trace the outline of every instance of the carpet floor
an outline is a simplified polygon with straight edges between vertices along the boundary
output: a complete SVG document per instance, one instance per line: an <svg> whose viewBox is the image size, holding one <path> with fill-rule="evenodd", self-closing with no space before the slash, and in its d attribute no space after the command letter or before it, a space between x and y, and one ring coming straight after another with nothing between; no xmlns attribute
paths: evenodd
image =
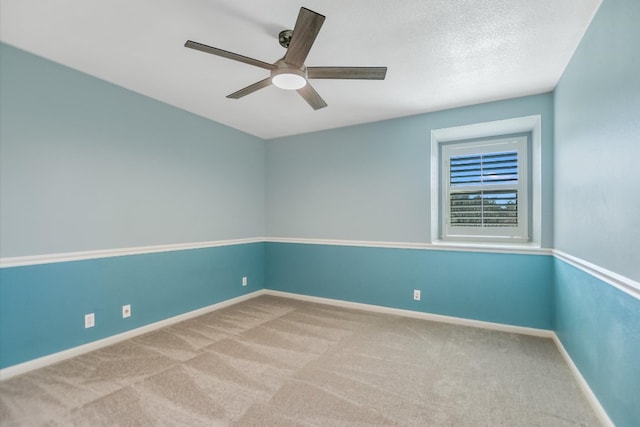
<svg viewBox="0 0 640 427"><path fill-rule="evenodd" d="M175 426L589 426L598 426L599 422L553 342L547 339L386 315L269 296L262 296L0 382L0 425L5 426Z"/></svg>

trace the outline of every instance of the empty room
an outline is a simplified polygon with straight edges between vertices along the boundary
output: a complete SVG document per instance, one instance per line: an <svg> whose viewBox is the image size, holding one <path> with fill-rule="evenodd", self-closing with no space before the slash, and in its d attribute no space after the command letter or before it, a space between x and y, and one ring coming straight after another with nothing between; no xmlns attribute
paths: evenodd
<svg viewBox="0 0 640 427"><path fill-rule="evenodd" d="M116 2L0 0L0 426L72 425L305 426L640 426L640 0L319 1L191 0Z"/></svg>

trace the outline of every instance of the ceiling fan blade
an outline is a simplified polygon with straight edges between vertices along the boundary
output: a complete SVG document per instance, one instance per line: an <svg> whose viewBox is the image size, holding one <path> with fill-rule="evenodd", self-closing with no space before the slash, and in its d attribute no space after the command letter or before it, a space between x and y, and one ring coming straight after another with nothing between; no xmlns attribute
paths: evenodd
<svg viewBox="0 0 640 427"><path fill-rule="evenodd" d="M301 7L293 32L290 44L284 57L284 61L289 64L298 67L302 67L315 40L325 20L325 16L312 11L303 7Z"/></svg>
<svg viewBox="0 0 640 427"><path fill-rule="evenodd" d="M384 80L387 72L387 67L307 67L308 79L354 79L377 80Z"/></svg>
<svg viewBox="0 0 640 427"><path fill-rule="evenodd" d="M246 87L226 96L228 98L235 99L239 99L256 91L271 85L271 77L267 77L269 78L264 79Z"/></svg>
<svg viewBox="0 0 640 427"><path fill-rule="evenodd" d="M189 40L185 43L185 47L197 50L219 56L262 68L269 70L276 68L273 64L268 63L238 54L213 47Z"/></svg>
<svg viewBox="0 0 640 427"><path fill-rule="evenodd" d="M327 106L327 104L308 82L303 88L296 90L307 102L314 110L318 110Z"/></svg>

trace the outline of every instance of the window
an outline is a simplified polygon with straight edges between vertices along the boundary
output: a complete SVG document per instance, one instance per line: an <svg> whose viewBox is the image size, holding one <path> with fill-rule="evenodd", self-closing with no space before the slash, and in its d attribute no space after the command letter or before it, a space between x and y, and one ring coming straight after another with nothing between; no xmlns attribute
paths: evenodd
<svg viewBox="0 0 640 427"><path fill-rule="evenodd" d="M527 139L525 135L520 137L448 144L442 146L441 159L442 202L440 207L442 223L441 227L443 240L461 241L495 241L528 242L528 196Z"/></svg>
<svg viewBox="0 0 640 427"><path fill-rule="evenodd" d="M431 242L437 244L494 246L525 245L529 247L540 247L542 234L541 225L542 212L541 205L541 117L538 115L431 130L431 228Z"/></svg>

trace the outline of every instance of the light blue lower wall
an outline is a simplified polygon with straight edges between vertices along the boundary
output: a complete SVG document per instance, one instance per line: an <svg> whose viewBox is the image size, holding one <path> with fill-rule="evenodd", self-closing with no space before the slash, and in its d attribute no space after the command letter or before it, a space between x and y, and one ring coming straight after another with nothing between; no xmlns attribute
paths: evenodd
<svg viewBox="0 0 640 427"><path fill-rule="evenodd" d="M228 246L106 258L0 269L0 368L4 368L124 332L264 288L264 242ZM95 312L96 326L88 329L84 329L84 314ZM126 320L121 318L121 307L125 304L132 304L132 316ZM248 276L248 286L241 287L242 276Z"/></svg>
<svg viewBox="0 0 640 427"><path fill-rule="evenodd" d="M553 265L551 256L384 248L284 243L266 243L266 287L273 290L438 314L541 329L553 329ZM421 289L422 301L412 300L413 289Z"/></svg>
<svg viewBox="0 0 640 427"><path fill-rule="evenodd" d="M640 300L633 297L581 270L559 260L555 260L554 272L555 278L556 332L563 345L611 419L619 427L640 426L640 321Z"/></svg>
<svg viewBox="0 0 640 427"><path fill-rule="evenodd" d="M251 243L246 244L0 269L0 368L4 368L124 332L264 288L293 293L540 329L555 329L564 346L612 420L619 426L640 425L640 410L636 402L640 389L640 365L636 362L640 351L640 301L588 274L551 256L287 243ZM96 327L84 329L84 313L96 313ZM121 319L122 304L132 304L133 317ZM413 288L422 290L422 301L412 300ZM241 276L249 276L249 286L241 287Z"/></svg>

